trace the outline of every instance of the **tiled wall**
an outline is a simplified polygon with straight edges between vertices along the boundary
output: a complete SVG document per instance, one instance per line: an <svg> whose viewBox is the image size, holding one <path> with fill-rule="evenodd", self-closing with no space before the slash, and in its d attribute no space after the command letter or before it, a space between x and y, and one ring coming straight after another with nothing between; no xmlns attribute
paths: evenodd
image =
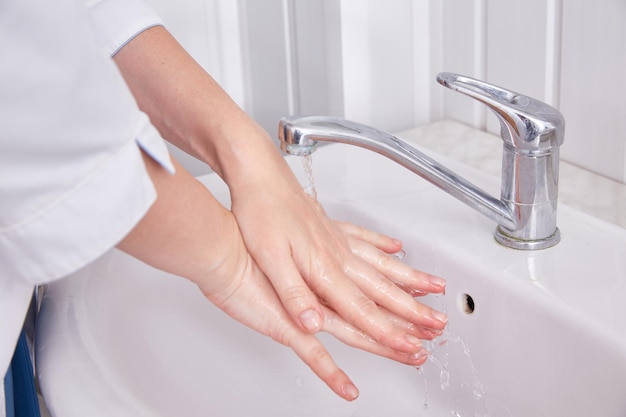
<svg viewBox="0 0 626 417"><path fill-rule="evenodd" d="M433 77L440 71L452 71L476 77L543 100L561 109L567 121L566 141L562 151L562 158L621 182L626 182L626 77L626 2L622 0L591 2L583 0L180 0L150 0L162 14L171 30L202 64L256 120L273 133L279 117L287 113L328 114L340 115L385 129L395 131L446 118L456 119L481 129L497 132L497 122L483 107L436 84Z"/></svg>

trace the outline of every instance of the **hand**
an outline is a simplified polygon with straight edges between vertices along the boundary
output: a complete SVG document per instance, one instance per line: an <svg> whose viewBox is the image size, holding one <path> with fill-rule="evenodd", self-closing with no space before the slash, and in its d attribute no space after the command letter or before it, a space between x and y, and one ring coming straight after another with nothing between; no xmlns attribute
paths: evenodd
<svg viewBox="0 0 626 417"><path fill-rule="evenodd" d="M346 400L354 400L358 395L358 390L347 375L337 366L328 352L315 336L297 327L288 315L269 281L253 260L243 249L238 264L238 271L231 275L233 279L225 287L216 288L214 277L207 277L206 287L202 282L198 283L204 294L214 303L232 317L249 327L272 338L278 342L291 348L333 391ZM417 366L423 364L427 357L427 352L422 349L413 354L397 352L373 340L364 333L350 325L331 309L322 306L324 320L320 328L336 337L348 345L410 365Z"/></svg>
<svg viewBox="0 0 626 417"><path fill-rule="evenodd" d="M374 267L382 279L382 286L389 286L388 291L379 286L372 288L372 299L380 305L388 305L375 300L380 297L391 306L391 313L388 317L391 322L420 338L430 340L442 334L442 330L447 322L447 315L422 304L411 298L426 295L430 293L445 293L445 279L413 269L393 255L402 249L402 242L353 224L342 222L335 222L339 229L346 234L352 253ZM416 322L402 320L401 317L410 317L414 315ZM437 322L432 328L428 325L434 317ZM427 324L421 326L417 323L422 323L425 316ZM409 306L408 310L403 311L401 306ZM393 294L400 298L394 300ZM404 293L397 291L401 289ZM411 311L412 306L415 310Z"/></svg>
<svg viewBox="0 0 626 417"><path fill-rule="evenodd" d="M409 354L419 352L421 348L420 338L432 338L440 334L447 321L446 315L416 301L413 297L414 293L445 292L445 283L442 279L414 270L389 254L401 250L401 243L389 238L352 225L332 223L319 204L308 197L289 171L258 181L251 181L245 186L231 187L232 209L249 252L271 283L292 320L304 331L311 333L321 330L326 322L324 305L356 329L391 350ZM282 167L274 165L275 172L280 173Z"/></svg>

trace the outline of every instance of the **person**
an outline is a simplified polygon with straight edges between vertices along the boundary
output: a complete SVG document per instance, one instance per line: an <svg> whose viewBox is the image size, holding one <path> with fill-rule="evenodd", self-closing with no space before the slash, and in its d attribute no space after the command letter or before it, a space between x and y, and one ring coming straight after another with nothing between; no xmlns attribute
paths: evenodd
<svg viewBox="0 0 626 417"><path fill-rule="evenodd" d="M34 286L55 280L74 272L115 247L155 267L193 281L205 296L235 319L289 347L338 395L352 401L359 391L314 335L325 330L349 345L416 367L427 360L420 340L439 336L447 323L446 315L417 301L413 295L445 292L445 280L413 269L391 255L403 246L399 241L355 225L331 221L319 204L307 196L270 138L179 45L153 11L139 0L90 0L87 5L71 0L38 3L32 0L4 0L0 18L0 50L5 51L0 70L0 270L0 374L6 373ZM208 164L229 186L232 205L228 210L167 153L162 137Z"/></svg>

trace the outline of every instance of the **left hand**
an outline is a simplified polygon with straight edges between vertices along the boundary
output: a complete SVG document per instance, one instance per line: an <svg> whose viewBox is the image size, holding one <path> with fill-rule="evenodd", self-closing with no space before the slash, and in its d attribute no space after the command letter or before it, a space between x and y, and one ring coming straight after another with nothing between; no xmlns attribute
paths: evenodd
<svg viewBox="0 0 626 417"><path fill-rule="evenodd" d="M421 349L420 338L431 339L441 333L447 322L447 316L413 299L415 293L440 293L445 291L445 283L442 279L410 268L389 254L401 250L401 242L352 225L335 223L329 219L321 206L306 195L287 166L288 173L257 181L252 180L245 186L231 187L232 209L249 252L271 282L285 309L302 330L313 333L322 329L326 312L320 300L346 322L380 344L396 352L415 353ZM274 166L276 173L282 168Z"/></svg>
<svg viewBox="0 0 626 417"><path fill-rule="evenodd" d="M270 337L276 341L291 348L311 369L319 377L337 394L348 401L358 398L358 390L352 381L337 365L329 353L316 337L299 328L287 314L272 285L245 250L238 257L241 261L233 265L239 265L228 274L232 280L228 285L216 287L214 277L208 276L205 282L196 282L206 297L232 317L247 326ZM398 352L372 339L366 334L348 323L330 308L322 306L324 320L320 325L320 331L326 331L348 345L413 366L420 366L427 358L427 353L423 348L414 353Z"/></svg>

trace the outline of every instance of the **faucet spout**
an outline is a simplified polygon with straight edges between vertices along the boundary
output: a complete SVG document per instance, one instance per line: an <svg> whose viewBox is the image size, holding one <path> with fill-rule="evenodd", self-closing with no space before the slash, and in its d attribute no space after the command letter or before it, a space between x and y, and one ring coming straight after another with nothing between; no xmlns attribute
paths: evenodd
<svg viewBox="0 0 626 417"><path fill-rule="evenodd" d="M559 149L564 139L564 118L558 110L543 102L472 78L450 73L440 73L436 79L444 86L467 95L484 103L494 112L500 122L503 145L501 196L497 199L427 156L405 142L386 132L340 118L320 116L283 118L279 125L279 136L282 150L292 154L305 155L315 151L317 141L339 142L366 148L389 158L425 179L499 224L495 234L496 241L510 248L526 250L546 249L560 242L560 234L556 225L559 161Z"/></svg>
<svg viewBox="0 0 626 417"><path fill-rule="evenodd" d="M301 117L283 117L279 123L279 138L282 150L289 154L304 156L314 152L318 141L343 143L358 146L379 153L406 168L504 227L511 229L516 227L512 212L506 204L468 181L404 141L386 132L364 125L340 118L327 116L309 116Z"/></svg>

